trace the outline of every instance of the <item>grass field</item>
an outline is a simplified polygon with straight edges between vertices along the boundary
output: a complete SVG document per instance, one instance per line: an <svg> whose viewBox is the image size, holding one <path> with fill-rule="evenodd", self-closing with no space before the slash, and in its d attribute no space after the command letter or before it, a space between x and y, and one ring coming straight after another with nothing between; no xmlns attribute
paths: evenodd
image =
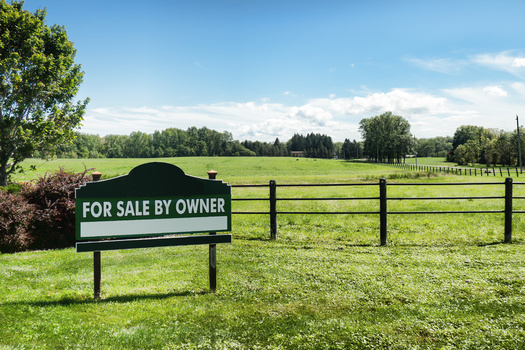
<svg viewBox="0 0 525 350"><path fill-rule="evenodd" d="M447 215L389 215L389 246L379 247L379 221L376 215L278 215L278 240L270 241L267 215L233 215L233 244L218 245L218 287L215 293L208 292L207 247L184 247L102 252L102 300L92 300L92 255L71 249L0 255L0 318L4 327L0 327L0 349L383 349L521 349L525 341L525 248L523 214L514 214L513 244L503 244L503 214L453 214ZM495 179L413 173L387 166L339 161L278 158L181 158L169 160L191 175L206 177L206 170L219 170L218 177L233 184L262 183L275 179L278 183L375 182L383 176L391 183L477 182ZM36 173L28 172L18 180L27 180L60 166L77 171L89 167L102 172L108 177L125 174L135 166L149 160L60 160L44 163L31 159L38 167ZM389 187L389 196L502 195L503 186L395 186ZM289 197L377 196L376 186L352 187L303 187L279 188L279 195ZM463 208L502 208L501 200L459 201L389 201L389 210L451 209L459 205ZM375 201L282 202L277 210L378 209ZM257 197L267 194L267 188L251 189L233 188L234 196ZM267 203L249 202L254 210L267 210ZM234 210L240 210L246 205L234 201ZM523 204L516 200L516 209L523 210ZM518 185L515 196L523 196Z"/></svg>
<svg viewBox="0 0 525 350"><path fill-rule="evenodd" d="M28 181L44 174L49 171L54 171L62 167L67 170L80 171L87 169L93 169L103 173L103 178L109 178L120 175L127 174L131 169L140 164L157 161L166 162L177 165L187 174L207 178L207 171L214 170L219 172L218 177L232 184L251 183L266 183L277 176L281 181L302 182L308 183L312 181L349 181L367 178L379 178L387 175L406 171L372 164L322 159L296 159L288 157L184 157L180 158L140 159L57 159L49 161L34 159L26 160L23 165L27 170L22 174L17 174L13 180ZM36 171L29 170L31 166L36 166Z"/></svg>

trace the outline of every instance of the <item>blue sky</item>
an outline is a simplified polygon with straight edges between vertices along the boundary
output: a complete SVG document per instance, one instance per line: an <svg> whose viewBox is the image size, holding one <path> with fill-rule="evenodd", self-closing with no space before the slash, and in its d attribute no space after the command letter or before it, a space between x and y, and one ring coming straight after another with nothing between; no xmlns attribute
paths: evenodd
<svg viewBox="0 0 525 350"><path fill-rule="evenodd" d="M516 127L515 115L525 116L525 1L383 1L379 0L357 1L216 0L212 1L26 0L24 7L31 11L46 7L48 11L47 23L64 25L77 50L76 62L82 65L86 77L77 98L91 97L81 131L94 134L128 134L133 131L151 132L171 127L183 129L194 126L230 132L237 140L286 141L296 133L321 133L330 135L336 141L361 138L358 128L360 120L390 111L407 119L415 137L452 136L459 125L472 125L509 130Z"/></svg>

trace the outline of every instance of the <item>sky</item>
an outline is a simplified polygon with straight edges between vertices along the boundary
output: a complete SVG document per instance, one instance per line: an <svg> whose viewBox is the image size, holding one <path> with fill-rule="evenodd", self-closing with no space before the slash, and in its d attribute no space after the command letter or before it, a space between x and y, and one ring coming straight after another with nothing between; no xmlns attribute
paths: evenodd
<svg viewBox="0 0 525 350"><path fill-rule="evenodd" d="M516 116L525 117L525 1L443 0L439 1L327 0L318 1L272 0L102 0L26 0L23 8L33 11L47 7L47 24L64 25L77 50L76 63L81 64L85 77L77 98L90 100L80 132L92 134L128 134L134 131L150 133L170 128L206 127L222 132L228 130L236 140L286 141L296 134L320 133L331 136L334 141L360 140L359 121L390 111L407 119L416 138L451 136L460 125L473 125L510 131L516 128Z"/></svg>

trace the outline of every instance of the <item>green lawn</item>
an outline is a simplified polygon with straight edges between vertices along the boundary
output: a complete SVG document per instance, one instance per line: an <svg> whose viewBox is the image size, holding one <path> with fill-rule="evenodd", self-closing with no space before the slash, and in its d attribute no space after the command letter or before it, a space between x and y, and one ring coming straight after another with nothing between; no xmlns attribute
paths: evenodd
<svg viewBox="0 0 525 350"><path fill-rule="evenodd" d="M92 301L91 254L78 254L70 249L48 252L35 252L0 256L1 295L0 314L3 325L0 329L0 347L7 349L43 348L120 349L236 349L255 349L387 348L398 349L412 348L519 349L525 339L524 266L523 244L476 246L418 246L376 247L348 246L341 242L318 244L312 238L310 244L274 241L235 239L233 244L218 246L218 288L215 294L207 290L207 249L203 247L163 248L110 252L102 254L102 300Z"/></svg>
<svg viewBox="0 0 525 350"><path fill-rule="evenodd" d="M49 161L34 159L28 159L22 165L26 169L24 173L15 175L13 180L22 181L27 181L43 175L49 171L55 171L62 167L67 170L80 171L87 169L92 169L103 173L103 178L108 178L129 173L131 169L140 164L157 161L166 162L177 165L187 174L200 177L207 177L207 171L214 170L219 172L218 177L232 184L251 183L268 183L272 178L283 182L302 183L323 182L350 182L355 180L372 179L376 180L380 178L412 173L408 171L378 164L327 159L312 159L284 157L182 157L180 158L135 159L57 159ZM37 170L30 170L31 166L35 166Z"/></svg>
<svg viewBox="0 0 525 350"><path fill-rule="evenodd" d="M4 327L0 327L0 349L369 349L521 349L525 341L525 243L523 214L514 214L513 244L503 244L503 214L451 214L447 215L389 215L389 243L387 247L379 247L379 221L377 215L278 215L278 240L269 240L269 221L266 215L233 215L233 244L218 245L218 288L214 294L208 291L208 249L203 246L114 251L102 253L102 300L93 301L92 253L76 253L71 249L0 255L0 318ZM280 183L360 182L373 183L386 176L389 183L480 182L488 179L410 172L387 166L330 160L275 158L168 158L190 175L206 177L206 170L219 170L219 177L234 184L267 183L271 178ZM389 186L389 196L445 196L502 195L503 186L452 186ZM62 165L73 171L93 167L109 176L125 174L135 166L148 160L58 160L40 164L36 173L25 173L26 180ZM389 210L451 210L455 207L481 209L502 208L502 200L429 201L389 201ZM278 196L299 197L377 196L377 186L352 187L278 187ZM278 202L278 210L377 210L377 202L371 201L324 201ZM268 188L233 188L234 197L266 197ZM268 210L264 202L234 202L234 210ZM524 196L522 187L516 186L515 196ZM524 204L515 199L516 209L524 210Z"/></svg>

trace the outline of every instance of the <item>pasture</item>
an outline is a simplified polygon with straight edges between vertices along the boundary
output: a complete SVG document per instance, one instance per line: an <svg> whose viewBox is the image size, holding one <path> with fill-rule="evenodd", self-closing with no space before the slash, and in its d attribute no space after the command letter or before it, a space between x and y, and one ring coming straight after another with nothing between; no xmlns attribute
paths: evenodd
<svg viewBox="0 0 525 350"><path fill-rule="evenodd" d="M268 215L233 215L233 244L218 245L218 287L214 294L207 290L207 247L178 247L102 252L102 300L92 300L92 254L75 252L71 249L0 255L0 315L4 327L0 327L0 349L76 349L371 349L518 349L525 341L525 267L523 214L514 214L513 243L503 245L503 214L448 214L444 215L389 215L389 245L379 247L379 221L376 215L278 215L278 240L270 241ZM376 183L382 176L390 183L415 183L504 181L499 179L418 173L380 165L330 160L279 158L173 158L160 160L175 164L191 175L205 177L208 170L217 170L220 178L232 184L267 184L271 178L280 183ZM38 169L17 176L18 180L28 180L60 166L75 171L93 167L108 177L125 174L135 166L151 160L131 159L28 161ZM389 189L389 196L419 196L502 195L503 186L400 186ZM278 189L281 197L376 196L376 186L352 187L294 187ZM408 210L466 208L502 208L502 199L493 200L427 201L401 201L392 203L392 210ZM377 201L324 201L278 202L279 210L301 210L324 211L335 207L346 210L376 210ZM257 198L267 195L268 188L233 188L233 197ZM267 210L267 202L234 202L234 211ZM523 210L523 204L515 199L515 210ZM523 189L517 187L514 196L523 196Z"/></svg>

